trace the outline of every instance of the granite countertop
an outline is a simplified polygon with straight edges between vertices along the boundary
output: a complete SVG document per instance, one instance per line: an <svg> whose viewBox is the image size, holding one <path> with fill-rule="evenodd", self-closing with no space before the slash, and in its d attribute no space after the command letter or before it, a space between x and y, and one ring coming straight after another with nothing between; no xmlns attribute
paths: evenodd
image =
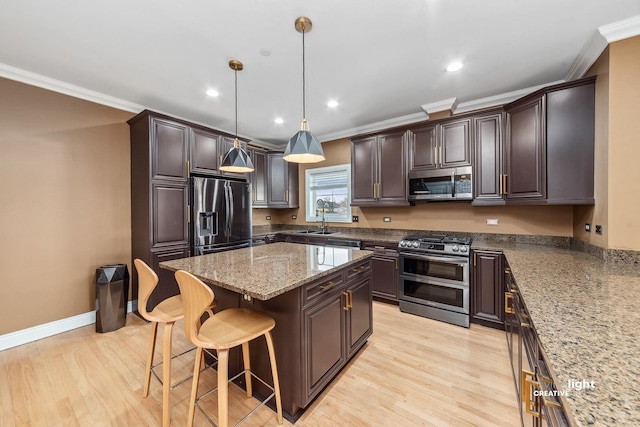
<svg viewBox="0 0 640 427"><path fill-rule="evenodd" d="M558 391L569 390L567 411L579 426L640 426L640 333L638 329L640 322L640 268L632 266L609 266L599 259L581 252L533 245L508 245L473 241L473 249L500 249L504 252L548 360ZM569 386L569 381L593 381L594 388L578 390Z"/></svg>
<svg viewBox="0 0 640 427"><path fill-rule="evenodd" d="M163 262L159 266L172 271L185 270L200 278L203 282L262 300L267 300L334 272L339 269L366 259L372 256L373 252L348 248L338 248L286 243L275 243L265 245Z"/></svg>

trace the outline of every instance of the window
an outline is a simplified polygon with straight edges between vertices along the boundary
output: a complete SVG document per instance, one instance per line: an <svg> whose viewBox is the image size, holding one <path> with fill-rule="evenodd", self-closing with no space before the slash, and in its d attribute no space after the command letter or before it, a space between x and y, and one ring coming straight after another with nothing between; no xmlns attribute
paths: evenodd
<svg viewBox="0 0 640 427"><path fill-rule="evenodd" d="M351 165L348 164L312 169L307 169L305 175L306 197L306 222L317 222L322 221L323 213L326 222L351 222L351 208L350 203L351 181Z"/></svg>

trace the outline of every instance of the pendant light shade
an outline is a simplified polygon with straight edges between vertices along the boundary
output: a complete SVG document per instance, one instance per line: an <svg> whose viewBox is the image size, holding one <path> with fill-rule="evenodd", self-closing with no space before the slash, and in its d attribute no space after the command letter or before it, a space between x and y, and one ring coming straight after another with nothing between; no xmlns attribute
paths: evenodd
<svg viewBox="0 0 640 427"><path fill-rule="evenodd" d="M243 64L237 60L231 60L229 63L229 67L234 70L235 78L235 137L232 148L225 154L219 169L223 171L243 173L253 171L254 167L250 157L246 151L240 147L238 138L237 125L238 121L237 116L237 108L238 104L237 99L237 72L243 70Z"/></svg>
<svg viewBox="0 0 640 427"><path fill-rule="evenodd" d="M302 33L303 51L302 59L303 71L303 119L301 123L301 129L289 140L283 156L284 160L296 163L313 163L325 160L324 153L320 141L309 130L308 123L306 119L305 78L305 51L304 34L312 29L312 23L310 19L306 17L298 17L295 22L295 27L297 31Z"/></svg>

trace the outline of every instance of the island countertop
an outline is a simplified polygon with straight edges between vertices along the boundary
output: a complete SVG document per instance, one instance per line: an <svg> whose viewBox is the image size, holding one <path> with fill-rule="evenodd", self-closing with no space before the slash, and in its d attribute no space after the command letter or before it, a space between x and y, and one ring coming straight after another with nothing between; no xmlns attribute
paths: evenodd
<svg viewBox="0 0 640 427"><path fill-rule="evenodd" d="M374 252L349 248L328 247L288 243L275 243L271 244L162 262L159 267L173 271L186 270L193 274L205 283L223 288L261 300L268 300L333 272L339 269L366 259L372 256Z"/></svg>

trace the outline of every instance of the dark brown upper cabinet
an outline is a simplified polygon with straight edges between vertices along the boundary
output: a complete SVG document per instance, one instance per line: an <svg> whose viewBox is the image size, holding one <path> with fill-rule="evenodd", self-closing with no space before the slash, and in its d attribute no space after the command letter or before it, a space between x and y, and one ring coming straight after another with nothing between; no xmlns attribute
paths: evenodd
<svg viewBox="0 0 640 427"><path fill-rule="evenodd" d="M255 148L251 148L249 151L254 166L254 170L250 175L250 181L252 185L252 199L253 207L256 208L268 207L267 192L267 151Z"/></svg>
<svg viewBox="0 0 640 427"><path fill-rule="evenodd" d="M557 204L594 204L594 145L595 107L595 77L591 77L542 89L519 100L505 106L506 118L506 131L503 175L501 176L503 192L507 202Z"/></svg>
<svg viewBox="0 0 640 427"><path fill-rule="evenodd" d="M499 110L482 116L473 118L474 140L473 161L474 167L473 174L474 196L473 205L494 204L505 204L502 187L503 183L502 169L503 161L503 112Z"/></svg>
<svg viewBox="0 0 640 427"><path fill-rule="evenodd" d="M472 165L471 156L471 118L449 120L441 123L434 123L411 129L409 138L410 142L410 170L422 170L468 166Z"/></svg>
<svg viewBox="0 0 640 427"><path fill-rule="evenodd" d="M214 174L218 172L219 162L219 141L221 135L200 129L192 128L190 138L190 172L200 174Z"/></svg>
<svg viewBox="0 0 640 427"><path fill-rule="evenodd" d="M295 208L299 207L298 196L298 172L299 168L297 163L286 162L283 158L283 153L270 153L267 154L267 185L268 207L273 208Z"/></svg>
<svg viewBox="0 0 640 427"><path fill-rule="evenodd" d="M405 206L409 205L407 198L407 176L408 142L406 131L399 131L352 139L351 152L351 165L352 183L351 206Z"/></svg>
<svg viewBox="0 0 640 427"><path fill-rule="evenodd" d="M150 121L151 135L146 137L147 141L151 140L152 146L151 154L152 158L151 179L162 179L174 181L186 181L188 177L187 164L188 140L189 133L188 128L184 125L166 120L162 118L152 117Z"/></svg>

